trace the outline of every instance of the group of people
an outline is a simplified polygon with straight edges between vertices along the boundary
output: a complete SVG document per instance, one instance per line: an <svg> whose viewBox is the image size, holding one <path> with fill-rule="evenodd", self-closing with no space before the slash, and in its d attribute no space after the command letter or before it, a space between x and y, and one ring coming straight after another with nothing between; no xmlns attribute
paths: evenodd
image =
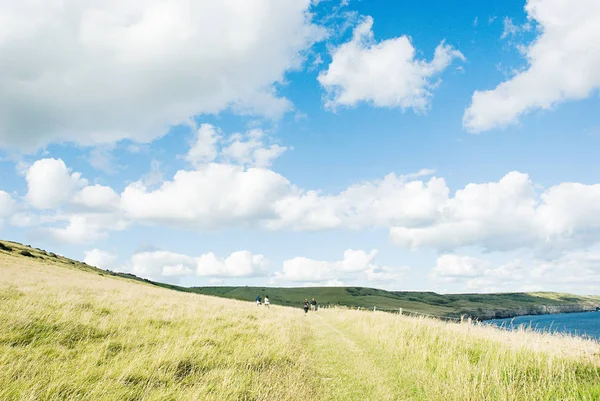
<svg viewBox="0 0 600 401"><path fill-rule="evenodd" d="M258 306L262 305L263 300L261 298L259 294L258 293L255 300L256 300L257 307ZM268 307L270 307L270 301L268 297L268 295L265 295L264 301L264 305Z"/></svg>
<svg viewBox="0 0 600 401"><path fill-rule="evenodd" d="M312 301L309 303L307 299L304 300L304 309L305 313L307 313L309 309L309 306L312 311L317 311L317 303L315 299L316 298L312 298Z"/></svg>
<svg viewBox="0 0 600 401"><path fill-rule="evenodd" d="M318 307L315 298L311 298L313 299L309 303L308 299L304 299L304 309L305 313L308 313L309 309L313 311L317 311ZM255 299L257 306L259 306L263 304L263 300L260 296L258 293ZM264 305L268 307L270 306L270 301L268 295L265 295L264 301Z"/></svg>

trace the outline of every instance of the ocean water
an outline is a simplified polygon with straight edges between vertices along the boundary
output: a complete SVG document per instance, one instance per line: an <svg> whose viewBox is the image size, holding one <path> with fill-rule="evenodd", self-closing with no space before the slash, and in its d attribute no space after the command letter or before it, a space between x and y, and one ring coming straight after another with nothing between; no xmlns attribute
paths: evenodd
<svg viewBox="0 0 600 401"><path fill-rule="evenodd" d="M505 327L511 329L524 325L538 331L554 332L558 332L587 337L600 340L600 312L586 312L584 313L573 313L526 316L521 316L510 319L496 319L487 321L484 323Z"/></svg>

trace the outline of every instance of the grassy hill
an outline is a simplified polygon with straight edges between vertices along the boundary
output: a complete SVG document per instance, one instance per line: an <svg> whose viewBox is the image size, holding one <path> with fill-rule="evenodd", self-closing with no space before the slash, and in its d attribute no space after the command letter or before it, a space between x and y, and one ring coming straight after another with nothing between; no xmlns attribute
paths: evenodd
<svg viewBox="0 0 600 401"><path fill-rule="evenodd" d="M600 400L600 344L585 339L521 331L513 332L477 325L447 323L437 320L343 309L326 309L305 314L300 309L279 306L257 307L251 303L170 290L142 280L109 275L102 271L46 252L4 242L5 249L0 249L0 400L226 400L446 400Z"/></svg>
<svg viewBox="0 0 600 401"><path fill-rule="evenodd" d="M425 314L442 317L455 318L466 315L480 320L549 313L574 312L596 310L600 305L600 297L545 292L488 294L439 294L432 292L395 292L363 287L316 287L304 288L242 287L184 287L157 282L137 277L131 274L101 270L78 261L73 260L39 249L13 242L3 241L0 245L0 252L12 253L19 256L23 256L53 264L76 268L102 275L109 275L121 278L139 281L156 286L183 292L189 292L246 301L253 301L258 293L263 297L267 294L273 304L300 308L304 299L316 298L320 305L334 305L366 309L376 308L381 311L397 312L401 307L404 313Z"/></svg>
<svg viewBox="0 0 600 401"><path fill-rule="evenodd" d="M458 317L466 315L482 319L509 317L527 314L595 310L600 304L600 297L580 296L570 294L548 293L461 294L444 295L431 292L393 292L377 289L357 287L277 288L253 287L194 287L192 291L203 294L242 300L252 300L260 293L262 298L266 293L274 304L289 306L300 306L305 298L311 299L313 297L322 305L338 305L358 308L397 311L402 308L404 313L413 312L446 317Z"/></svg>

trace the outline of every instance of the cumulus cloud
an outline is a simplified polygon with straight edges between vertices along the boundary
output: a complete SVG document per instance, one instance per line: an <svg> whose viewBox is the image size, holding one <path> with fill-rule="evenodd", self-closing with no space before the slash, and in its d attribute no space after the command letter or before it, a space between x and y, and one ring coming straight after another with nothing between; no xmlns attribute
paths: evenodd
<svg viewBox="0 0 600 401"><path fill-rule="evenodd" d="M600 2L593 0L582 0L574 2L551 0L528 0L525 9L528 15L528 19L536 23L540 35L530 44L522 48L527 61L527 67L513 77L491 90L477 91L473 94L472 102L465 112L463 122L467 130L474 132L480 132L514 123L521 116L537 109L549 109L564 101L584 99L600 88L600 71L597 67L600 63L600 32L597 28L600 24ZM511 23L505 31L507 35L515 32L515 26Z"/></svg>
<svg viewBox="0 0 600 401"><path fill-rule="evenodd" d="M86 186L74 195L72 201L74 204L90 210L103 211L114 211L118 209L120 200L119 195L111 188L107 186L97 185Z"/></svg>
<svg viewBox="0 0 600 401"><path fill-rule="evenodd" d="M275 272L275 280L280 281L301 282L322 285L329 283L329 285L341 284L342 280L362 278L371 281L381 282L400 279L407 269L406 267L394 268L377 264L373 261L377 255L377 250L373 250L368 253L362 250L355 250L349 249L344 252L343 260L333 262L317 260L304 257L297 257L284 261L281 272Z"/></svg>
<svg viewBox="0 0 600 401"><path fill-rule="evenodd" d="M168 2L160 1L113 0L101 2L47 2L25 0L17 2L0 1L0 57L3 61L0 70L0 147L16 147L29 150L57 141L70 141L85 144L109 143L124 138L146 141L164 134L169 126L188 122L191 117L205 113L216 113L233 106L234 111L276 117L292 107L290 102L276 93L275 84L283 81L286 72L299 67L303 60L303 53L324 36L324 30L311 22L310 0L268 0L256 2L237 0L222 2L176 0Z"/></svg>
<svg viewBox="0 0 600 401"><path fill-rule="evenodd" d="M600 231L600 184L588 185L573 183L562 183L549 188L538 195L529 176L518 172L511 172L497 182L478 184L470 184L439 205L437 217L433 223L417 227L399 226L391 228L390 233L391 239L398 244L410 248L430 247L445 251L467 246L480 246L487 250L507 250L525 247L544 249L562 248L569 249L580 248L597 242L597 236Z"/></svg>
<svg viewBox="0 0 600 401"><path fill-rule="evenodd" d="M17 205L15 201L10 194L4 191L0 190L0 219L6 218L11 216L17 209Z"/></svg>
<svg viewBox="0 0 600 401"><path fill-rule="evenodd" d="M182 170L177 172L172 180L164 182L160 187L150 191L144 183L137 182L126 187L121 196L121 205L124 212L131 220L194 228L216 228L236 224L251 224L263 219L275 217L272 206L276 200L289 191L289 182L282 176L270 170L257 168L244 169L244 167L226 164L209 163L193 171Z"/></svg>
<svg viewBox="0 0 600 401"><path fill-rule="evenodd" d="M395 107L424 112L429 106L433 90L437 83L432 79L441 73L456 59L464 60L462 53L442 41L435 50L434 57L430 62L415 58L416 52L408 36L404 36L376 42L372 31L373 21L372 17L366 17L355 29L351 40L332 50L331 54L332 60L327 70L320 73L318 79L327 92L326 106L334 109L339 106L354 106L361 102L367 102L377 107Z"/></svg>
<svg viewBox="0 0 600 401"><path fill-rule="evenodd" d="M560 256L548 259L536 257L530 254L501 263L493 263L488 260L480 258L454 254L445 254L438 257L436 264L430 275L433 279L462 284L467 291L477 291L494 292L519 290L524 291L536 290L540 288L594 293L600 283L600 249L593 247L584 250L568 252Z"/></svg>
<svg viewBox="0 0 600 401"><path fill-rule="evenodd" d="M186 255L165 251L140 252L133 255L125 270L142 277L156 279L164 277L176 277L189 276L222 278L227 277L252 277L265 275L269 261L262 255L254 255L248 251L240 251L234 252L225 258L220 258L210 252L194 258Z"/></svg>
<svg viewBox="0 0 600 401"><path fill-rule="evenodd" d="M387 227L395 225L418 225L433 221L437 216L439 207L447 200L449 191L443 179L432 177L426 182L414 179L419 176L429 175L432 171L424 170L417 175L400 176L393 173L386 176L381 180L368 181L354 185L336 195L326 195L313 190L293 194L278 201L275 206L278 218L267 224L272 229L291 227L297 230L315 230L342 227L357 229L368 227Z"/></svg>
<svg viewBox="0 0 600 401"><path fill-rule="evenodd" d="M284 177L268 169L252 168L226 164L210 163L192 171L182 170L176 173L172 180L164 182L159 188L151 190L142 182L131 184L121 193L121 205L125 214L131 219L137 221L193 228L215 228L237 224L262 225L272 230L291 228L295 230L317 230L342 227L356 229L367 227L388 227L395 224L420 224L434 220L438 212L438 208L447 198L449 191L443 179L432 178L426 183L407 176L388 175L382 180L360 183L334 195L326 195L316 191L304 191L295 187ZM421 174L430 174L429 170Z"/></svg>
<svg viewBox="0 0 600 401"><path fill-rule="evenodd" d="M28 191L26 197L27 201L34 207L40 209L54 209L59 207L66 201L71 199L76 190L88 184L87 181L81 177L80 173L71 173L62 159L47 158L39 160L29 167L26 173L26 179L28 187Z"/></svg>
<svg viewBox="0 0 600 401"><path fill-rule="evenodd" d="M471 246L488 251L505 251L523 248L534 249L538 252L559 254L597 244L600 233L600 184L560 183L543 190L538 188L526 173L510 172L496 182L472 183L452 193L443 178L433 176L431 169L405 175L389 174L382 179L357 183L337 193L328 194L321 191L298 188L281 175L269 169L215 161L198 164L194 170L180 170L169 180L150 184L144 179L130 184L119 194L107 186L87 184L80 174L71 172L62 160L42 159L32 164L26 172L29 189L25 198L34 209L60 207L52 214L20 210L8 220L19 227L37 225L53 238L66 242L84 243L106 238L110 231L123 230L133 224L154 224L186 229L217 229L234 226L243 226L276 230L307 230L380 228L389 230L391 241L408 249L431 248L444 253ZM372 271L373 277L386 272L376 269ZM234 135L227 143L233 143L241 138ZM217 159L221 161L223 150L221 145ZM244 138L252 138L252 130Z"/></svg>
<svg viewBox="0 0 600 401"><path fill-rule="evenodd" d="M92 243L107 238L110 231L121 231L129 227L130 222L122 218L119 213L67 213L65 214L59 214L41 219L42 226L37 230L42 234L54 240L62 243L81 244Z"/></svg>
<svg viewBox="0 0 600 401"><path fill-rule="evenodd" d="M78 172L71 172L62 159L47 158L38 160L31 165L25 172L28 190L25 199L28 205L39 210L45 210L44 214L37 214L31 211L25 211L14 215L11 219L11 224L22 227L35 226L38 232L60 242L73 243L87 243L99 240L107 237L109 231L125 229L130 224L123 218L120 206L120 196L110 187L99 185L88 185L88 181Z"/></svg>
<svg viewBox="0 0 600 401"><path fill-rule="evenodd" d="M117 255L111 252L103 251L99 249L92 249L84 252L84 262L89 265L97 267L101 269L112 269L116 267L117 259Z"/></svg>
<svg viewBox="0 0 600 401"><path fill-rule="evenodd" d="M4 191L0 190L0 230L3 225L4 219L9 218L12 220L17 209L17 205L15 201L10 194Z"/></svg>
<svg viewBox="0 0 600 401"><path fill-rule="evenodd" d="M232 138L227 146L223 148L222 153L225 160L236 164L259 167L269 167L274 159L282 155L288 148L277 144L273 144L268 146L263 143L264 131L259 129L255 129L248 132L245 136L239 135Z"/></svg>
<svg viewBox="0 0 600 401"><path fill-rule="evenodd" d="M239 251L231 253L228 257L222 259L219 258L211 252L196 258L196 275L207 277L248 277L264 275L265 271L269 264L268 260L262 255L254 255L248 251Z"/></svg>
<svg viewBox="0 0 600 401"><path fill-rule="evenodd" d="M269 167L273 161L284 153L289 148L276 144L269 145L265 143L267 136L262 129L252 129L245 133L235 133L226 138L220 129L209 124L202 124L196 134L195 140L185 157L187 161L197 168L211 162L218 161L225 163L250 167Z"/></svg>
<svg viewBox="0 0 600 401"><path fill-rule="evenodd" d="M152 252L143 252L135 254L131 257L130 265L126 266L124 270L132 273L138 276L146 278L159 278L160 276L183 275L191 275L195 268L195 262L193 258L189 256L166 251L154 251Z"/></svg>
<svg viewBox="0 0 600 401"><path fill-rule="evenodd" d="M196 167L203 164L212 162L217 158L218 152L217 144L219 140L223 135L221 130L209 124L201 124L196 133L195 143L193 143L184 159Z"/></svg>
<svg viewBox="0 0 600 401"><path fill-rule="evenodd" d="M437 257L436 265L432 272L433 275L437 277L447 278L466 277L476 277L481 275L489 265L488 261L468 256L462 256L454 254L445 254Z"/></svg>

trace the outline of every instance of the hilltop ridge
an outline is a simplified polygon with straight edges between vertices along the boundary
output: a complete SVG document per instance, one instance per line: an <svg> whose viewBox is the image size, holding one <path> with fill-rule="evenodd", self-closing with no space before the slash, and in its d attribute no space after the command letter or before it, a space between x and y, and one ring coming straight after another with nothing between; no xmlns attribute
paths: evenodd
<svg viewBox="0 0 600 401"><path fill-rule="evenodd" d="M374 288L356 287L312 287L304 288L242 287L194 287L191 291L203 294L241 300L253 300L257 293L263 294L268 293L270 299L273 303L291 306L298 305L305 298L315 297L321 305L336 305L354 308L371 309L375 308L382 311L398 312L401 307L404 313L415 313L450 318L458 318L464 315L481 320L512 317L524 315L594 311L600 306L600 297L548 292L520 293L504 293L440 294L432 292L388 291Z"/></svg>

